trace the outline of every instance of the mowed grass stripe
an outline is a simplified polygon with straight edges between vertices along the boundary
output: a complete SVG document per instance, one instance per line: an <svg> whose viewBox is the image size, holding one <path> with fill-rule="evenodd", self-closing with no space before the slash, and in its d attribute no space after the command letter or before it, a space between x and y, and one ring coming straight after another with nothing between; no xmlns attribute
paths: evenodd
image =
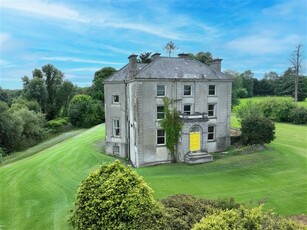
<svg viewBox="0 0 307 230"><path fill-rule="evenodd" d="M1 187L0 194L0 224L4 225L3 229L65 229L68 227L67 220L69 210L74 202L77 189L82 180L86 178L88 174L100 165L104 161L114 160L99 153L94 144L96 141L100 141L104 135L104 126L97 126L63 142L47 149L37 154L17 162L4 166L0 168Z"/></svg>

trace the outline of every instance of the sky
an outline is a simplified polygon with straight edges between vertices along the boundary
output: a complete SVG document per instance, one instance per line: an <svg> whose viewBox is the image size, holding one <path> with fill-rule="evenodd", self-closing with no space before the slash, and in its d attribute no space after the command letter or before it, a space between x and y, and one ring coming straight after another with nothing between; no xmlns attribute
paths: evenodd
<svg viewBox="0 0 307 230"><path fill-rule="evenodd" d="M290 60L297 45L302 44L304 53L303 72L306 76L307 36L307 0L152 0L19 0L0 0L0 87L7 89L22 89L22 83L21 78L26 75L32 79L32 71L47 64L51 64L64 73L66 79L71 81L79 87L90 86L95 72L104 67L110 66L118 70L127 63L129 55L147 52L160 53L162 57L168 55L163 48L170 40L179 48L171 55L176 57L178 53L186 53L211 52L214 58L222 58L222 71L231 70L239 72L251 70L256 78L261 79L265 73L272 71L282 74L291 65Z"/></svg>

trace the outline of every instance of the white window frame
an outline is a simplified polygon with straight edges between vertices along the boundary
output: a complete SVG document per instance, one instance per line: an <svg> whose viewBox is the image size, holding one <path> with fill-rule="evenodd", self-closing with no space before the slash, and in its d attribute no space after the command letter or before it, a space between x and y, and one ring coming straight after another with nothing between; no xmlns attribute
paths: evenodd
<svg viewBox="0 0 307 230"><path fill-rule="evenodd" d="M164 106L162 105L157 105L157 114L156 112L157 116L157 120L160 120L165 118ZM159 111L158 107L162 108L161 107L164 109L161 111ZM160 115L163 114L163 118L160 118L159 115Z"/></svg>
<svg viewBox="0 0 307 230"><path fill-rule="evenodd" d="M157 145L165 145L166 142L165 137L165 130L163 129L157 129L156 136L156 141ZM159 143L159 138L163 138L163 143ZM160 134L162 133L158 133L162 131L163 131L163 135Z"/></svg>
<svg viewBox="0 0 307 230"><path fill-rule="evenodd" d="M112 119L112 132L113 136L119 137L121 133L120 130L120 120L118 119Z"/></svg>
<svg viewBox="0 0 307 230"><path fill-rule="evenodd" d="M165 95L165 85L159 84L157 86L157 97L164 97ZM163 89L159 89L159 87L163 87ZM161 92L162 92L164 93L160 95Z"/></svg>
<svg viewBox="0 0 307 230"><path fill-rule="evenodd" d="M183 107L183 113L185 114L189 114L187 115L192 114L192 105L190 104L184 104ZM190 108L189 113L186 113L185 108L185 106L189 106Z"/></svg>
<svg viewBox="0 0 307 230"><path fill-rule="evenodd" d="M183 90L183 95L186 96L192 96L192 85L191 84L188 84L184 85ZM190 94L186 94L186 92L185 87L190 87Z"/></svg>
<svg viewBox="0 0 307 230"><path fill-rule="evenodd" d="M208 88L208 95L211 96L215 96L216 94L216 85L209 85ZM214 90L209 88L213 86L214 88ZM211 93L213 90L214 93L213 94Z"/></svg>
<svg viewBox="0 0 307 230"><path fill-rule="evenodd" d="M216 104L208 104L208 117L215 117L216 113L215 108L216 110ZM213 109L209 109L210 106L213 106ZM213 112L213 115L210 115L210 112Z"/></svg>
<svg viewBox="0 0 307 230"><path fill-rule="evenodd" d="M119 103L119 95L112 95L112 103L116 103L114 104ZM117 97L117 101L115 100Z"/></svg>
<svg viewBox="0 0 307 230"><path fill-rule="evenodd" d="M216 129L214 125L209 125L208 128L208 132L207 137L208 141L214 141L215 139L215 129ZM210 130L211 127L213 130Z"/></svg>

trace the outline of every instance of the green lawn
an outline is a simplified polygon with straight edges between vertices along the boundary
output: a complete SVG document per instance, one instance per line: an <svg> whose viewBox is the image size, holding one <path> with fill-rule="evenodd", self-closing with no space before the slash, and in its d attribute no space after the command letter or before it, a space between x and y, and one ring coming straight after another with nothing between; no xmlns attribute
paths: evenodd
<svg viewBox="0 0 307 230"><path fill-rule="evenodd" d="M278 214L291 215L303 213L307 214L306 200L307 196L306 155L306 132L307 126L277 123L277 137L268 150L248 155L224 158L211 163L199 165L171 164L136 169L138 173L142 175L148 184L154 189L156 198L162 198L172 194L181 193L192 194L199 197L212 198L234 197L238 201L249 203L251 200L255 203L260 200L266 200L266 209L273 208ZM96 143L104 137L104 126L100 125L86 131L77 136L68 139L37 154L16 162L0 167L0 179L1 183L0 198L0 225L5 229L69 229L67 222L69 211L73 204L78 186L82 180L86 178L89 173L98 167L102 161L112 161L113 158L100 154Z"/></svg>

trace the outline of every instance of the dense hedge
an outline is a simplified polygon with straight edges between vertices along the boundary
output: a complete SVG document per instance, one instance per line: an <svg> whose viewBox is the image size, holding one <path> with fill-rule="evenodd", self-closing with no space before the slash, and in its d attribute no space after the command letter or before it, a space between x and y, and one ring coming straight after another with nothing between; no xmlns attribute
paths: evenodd
<svg viewBox="0 0 307 230"><path fill-rule="evenodd" d="M91 174L81 185L78 191L77 198L70 220L73 226L77 229L166 229L163 225L164 217L161 204L160 206L153 198L153 192L136 172L134 172L131 168L124 165L117 160L109 165L102 165L99 170Z"/></svg>
<svg viewBox="0 0 307 230"><path fill-rule="evenodd" d="M261 206L255 208L249 209L241 205L239 208L230 209L226 210L219 210L212 214L203 218L202 220L193 227L193 230L209 230L216 229L214 230L237 229L257 230L268 229L291 230L298 230L306 228L302 225L293 221L282 218L280 218L273 214L268 212L263 212Z"/></svg>

